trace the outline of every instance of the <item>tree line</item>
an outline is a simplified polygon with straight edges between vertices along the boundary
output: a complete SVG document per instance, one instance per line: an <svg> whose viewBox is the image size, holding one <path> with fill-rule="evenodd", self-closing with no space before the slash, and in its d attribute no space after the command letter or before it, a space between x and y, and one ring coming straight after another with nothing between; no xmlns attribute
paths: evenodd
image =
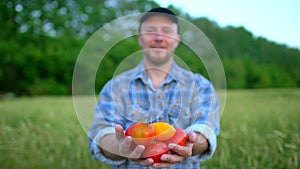
<svg viewBox="0 0 300 169"><path fill-rule="evenodd" d="M14 92L18 95L64 95L71 94L73 68L80 51L87 39L96 31L104 25L119 17L140 12L145 12L151 8L159 5L152 1L137 0L133 2L129 0L94 0L90 1L78 0L67 0L63 1L57 0L48 0L44 1L32 0L27 1L19 0L2 0L0 4L0 24L1 28L0 35L0 93ZM270 41L262 37L256 37L249 31L242 27L234 27L230 26L222 28L215 22L207 18L195 18L177 8L170 6L179 16L191 22L204 32L216 49L224 66L228 88L263 88L286 87L300 87L300 66L300 50ZM117 66L127 56L140 49L134 37L119 43L109 51L99 67L95 83L95 91L98 92L101 88L112 76ZM193 71L207 75L205 68L188 48L182 44L176 51L177 56L186 55L183 59L190 66Z"/></svg>

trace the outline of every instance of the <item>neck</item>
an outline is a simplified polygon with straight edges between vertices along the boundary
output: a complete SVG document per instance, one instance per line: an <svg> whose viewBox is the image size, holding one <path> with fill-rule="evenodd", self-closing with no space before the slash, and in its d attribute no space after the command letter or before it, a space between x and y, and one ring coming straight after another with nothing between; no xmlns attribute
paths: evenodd
<svg viewBox="0 0 300 169"><path fill-rule="evenodd" d="M169 62L165 64L161 65L154 65L147 62L144 62L144 66L149 77L152 83L154 88L157 89L159 88L168 75L170 71L172 66L172 62Z"/></svg>

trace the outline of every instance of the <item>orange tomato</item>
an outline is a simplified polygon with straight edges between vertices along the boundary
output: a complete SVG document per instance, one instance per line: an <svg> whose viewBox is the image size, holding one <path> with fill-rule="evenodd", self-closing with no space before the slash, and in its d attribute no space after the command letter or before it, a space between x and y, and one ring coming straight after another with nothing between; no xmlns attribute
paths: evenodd
<svg viewBox="0 0 300 169"><path fill-rule="evenodd" d="M167 145L171 144L169 143L174 143L179 145L181 146L185 146L187 142L187 135L185 131L184 130L180 128L176 128L176 132L172 138L167 141L166 142Z"/></svg>
<svg viewBox="0 0 300 169"><path fill-rule="evenodd" d="M157 123L153 123L152 125L154 128L155 137L156 141L164 141L168 140L173 137L176 131L176 129L171 125L165 122L155 122Z"/></svg>

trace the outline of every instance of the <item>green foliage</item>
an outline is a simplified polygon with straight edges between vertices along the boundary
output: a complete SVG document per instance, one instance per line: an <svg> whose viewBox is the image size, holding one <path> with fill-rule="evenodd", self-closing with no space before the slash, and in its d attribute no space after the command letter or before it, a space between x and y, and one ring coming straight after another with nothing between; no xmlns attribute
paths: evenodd
<svg viewBox="0 0 300 169"><path fill-rule="evenodd" d="M95 92L98 94L103 85L104 86L107 81L111 79L111 77L112 77L120 73L117 69L118 67L122 67L122 66L126 60L125 60L127 56L133 57L135 56L131 56L134 52L142 50L141 49L137 44L137 36L133 36L131 37L123 40L116 44L110 49L101 62L101 64L99 65L96 77L95 88ZM134 68L135 64L131 64L131 67L129 64L129 68ZM141 60L137 58L134 60L138 61Z"/></svg>
<svg viewBox="0 0 300 169"><path fill-rule="evenodd" d="M299 151L300 127L299 122L300 114L298 113L300 108L297 102L300 98L300 89L275 89L277 90L262 89L258 90L229 90L227 94L226 107L221 119L221 131L218 140L218 146L216 152L212 158L200 165L202 169L218 168L219 169L250 169L248 168L258 169L262 168L291 169L299 168ZM34 97L28 98L24 97L11 100L0 100L0 165L2 169L37 168L69 169L84 168L94 169L103 168L111 168L107 165L105 165L93 159L89 153L87 136L77 119L78 115L75 113L71 97Z"/></svg>
<svg viewBox="0 0 300 169"><path fill-rule="evenodd" d="M0 35L0 93L13 92L19 95L40 95L49 94L58 95L71 94L71 88L73 68L77 57L86 40L97 30L107 23L119 17L140 12L144 12L159 5L152 1L137 0L133 2L128 0L123 1L119 0L83 1L68 0L64 1L56 0L39 1L35 0L26 1L18 0L2 0L0 4L0 24L1 28ZM242 27L230 27L221 28L214 22L206 18L194 18L174 6L170 6L179 16L189 20L202 30L214 45L223 63L227 79L228 88L255 88L278 87L300 87L300 76L299 72L300 50L271 42L262 37L256 37ZM127 56L140 49L135 36L115 45L107 55L99 67L95 83L95 89L97 93L102 87L113 75L118 65ZM187 64L192 71L201 73L207 77L207 72L201 61L188 47L181 44L175 54Z"/></svg>
<svg viewBox="0 0 300 169"><path fill-rule="evenodd" d="M237 59L233 59L225 58L223 61L224 68L226 71L226 75L227 85L231 87L229 88L242 88L246 86L247 82L247 77L246 75L247 71L242 61Z"/></svg>
<svg viewBox="0 0 300 169"><path fill-rule="evenodd" d="M41 37L32 39L31 40L27 34L22 34L18 36L19 41L24 41L23 43L19 44L12 41L6 42L4 47L0 49L2 56L2 62L0 62L1 67L0 70L5 73L4 78L0 78L1 87L0 91L9 91L14 92L20 95L25 94L33 95L34 94L66 94L70 93L72 74L74 63L80 48L83 43L75 40L72 42L55 39L48 37ZM65 48L70 49L66 52Z"/></svg>

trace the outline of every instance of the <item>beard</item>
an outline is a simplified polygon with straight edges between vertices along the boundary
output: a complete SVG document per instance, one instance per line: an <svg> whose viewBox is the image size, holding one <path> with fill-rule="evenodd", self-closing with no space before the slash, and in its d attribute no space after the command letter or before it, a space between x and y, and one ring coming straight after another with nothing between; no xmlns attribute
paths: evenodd
<svg viewBox="0 0 300 169"><path fill-rule="evenodd" d="M155 52L157 51L152 51L152 49L147 49L143 51L145 58L148 62L154 66L161 66L167 63L173 58L173 54L171 52L163 51Z"/></svg>

